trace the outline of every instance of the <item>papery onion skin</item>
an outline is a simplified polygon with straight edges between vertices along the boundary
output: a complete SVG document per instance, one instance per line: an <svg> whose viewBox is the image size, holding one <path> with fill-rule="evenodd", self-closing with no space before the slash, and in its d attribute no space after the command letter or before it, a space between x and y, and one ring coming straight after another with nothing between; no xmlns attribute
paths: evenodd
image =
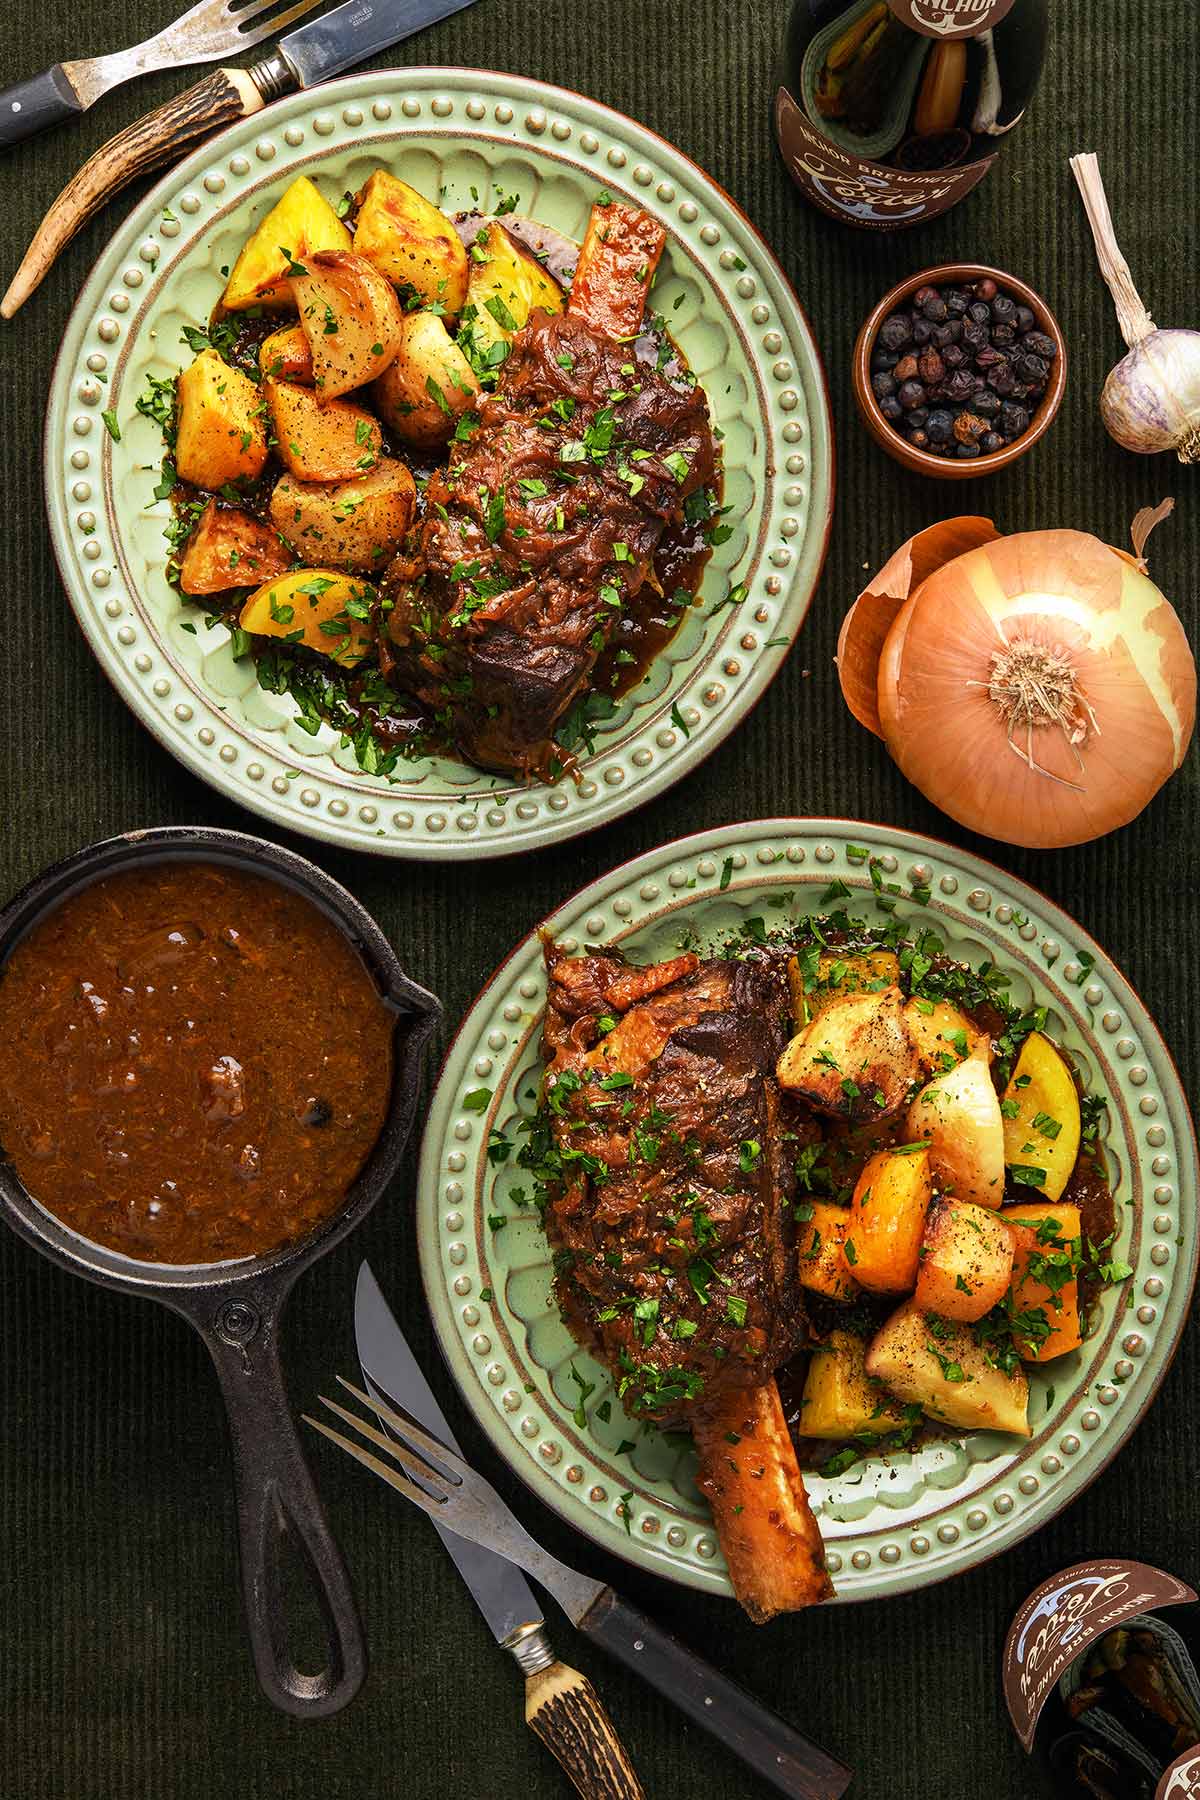
<svg viewBox="0 0 1200 1800"><path fill-rule="evenodd" d="M1134 818L1181 761L1194 730L1196 669L1179 617L1149 578L1124 557L1087 534L1064 530L1018 534L960 556L929 576L895 620L881 654L878 678L879 711L886 745L902 771L933 803L972 831L1006 842L1037 848L1061 847L1099 837ZM994 655L1027 645L1064 656L1077 673L1081 704L1077 717L1095 717L1076 751L1056 726L1041 726L1031 734L1036 769L1030 769L1009 744L1009 727L989 691ZM1027 735L1017 728L1012 741L1024 753Z"/></svg>
<svg viewBox="0 0 1200 1800"><path fill-rule="evenodd" d="M1154 454L1175 448L1179 460L1187 465L1200 460L1200 331L1167 328L1155 330L1135 344L1109 373L1101 393L1100 410L1105 427L1117 442L1135 453Z"/></svg>
<svg viewBox="0 0 1200 1800"><path fill-rule="evenodd" d="M883 737L876 695L876 673L881 649L897 613L924 579L941 565L970 549L997 539L1000 535L992 520L970 514L938 522L907 539L865 586L842 622L835 659L843 695L853 716L877 736Z"/></svg>

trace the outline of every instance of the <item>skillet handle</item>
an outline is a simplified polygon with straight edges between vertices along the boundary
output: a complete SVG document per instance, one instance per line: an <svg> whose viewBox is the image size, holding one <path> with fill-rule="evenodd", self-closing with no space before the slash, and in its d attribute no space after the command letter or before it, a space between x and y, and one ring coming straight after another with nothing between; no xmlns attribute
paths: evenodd
<svg viewBox="0 0 1200 1800"><path fill-rule="evenodd" d="M227 1410L232 1443L245 1612L257 1677L267 1698L280 1710L302 1720L334 1715L354 1698L366 1675L366 1655L361 1622L344 1561L333 1536L301 1449L287 1397L278 1351L278 1326L283 1297L264 1297L261 1310L251 1297L222 1300L206 1320L194 1315L216 1366ZM325 1667L312 1673L298 1669L291 1648L284 1580L284 1551L291 1549L318 1601L327 1639Z"/></svg>

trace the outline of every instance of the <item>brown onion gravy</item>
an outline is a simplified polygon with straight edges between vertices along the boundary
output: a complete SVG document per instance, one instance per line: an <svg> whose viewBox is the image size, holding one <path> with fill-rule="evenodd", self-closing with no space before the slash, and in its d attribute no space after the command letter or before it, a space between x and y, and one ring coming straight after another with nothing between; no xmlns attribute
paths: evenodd
<svg viewBox="0 0 1200 1800"><path fill-rule="evenodd" d="M391 1096L393 1015L347 937L312 901L290 888L227 864L158 861L95 881L42 918L0 969L0 1146L28 1192L64 1224L91 1240L136 1259L167 1263L208 1263L260 1254L304 1236L337 1210L380 1133Z"/></svg>

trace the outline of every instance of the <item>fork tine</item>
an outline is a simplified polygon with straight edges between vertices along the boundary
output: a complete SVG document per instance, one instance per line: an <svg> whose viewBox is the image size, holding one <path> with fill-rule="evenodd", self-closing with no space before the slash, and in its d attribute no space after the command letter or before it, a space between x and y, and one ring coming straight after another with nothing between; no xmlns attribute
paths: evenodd
<svg viewBox="0 0 1200 1800"><path fill-rule="evenodd" d="M463 1484L470 1478L479 1479L463 1459L407 1416L395 1411L380 1399L366 1393L339 1375L335 1378L350 1394L369 1407L411 1446L415 1446L427 1460L434 1464L435 1469L440 1465L445 1476Z"/></svg>
<svg viewBox="0 0 1200 1800"><path fill-rule="evenodd" d="M370 1452L355 1444L320 1420L306 1414L301 1416L303 1420L431 1516L437 1518L442 1504L397 1471L387 1466Z"/></svg>
<svg viewBox="0 0 1200 1800"><path fill-rule="evenodd" d="M406 1445L383 1433L371 1424L322 1394L320 1400L355 1430L376 1444L420 1481L425 1483L435 1499L442 1501L447 1498L446 1490L453 1480L439 1471L430 1469L426 1463Z"/></svg>
<svg viewBox="0 0 1200 1800"><path fill-rule="evenodd" d="M230 16L239 33L240 47L253 46L267 36L281 32L284 28L323 4L325 0L298 0L285 11L269 16L261 23L248 30L244 28L246 22L258 17L278 4L280 0L253 0L252 4Z"/></svg>

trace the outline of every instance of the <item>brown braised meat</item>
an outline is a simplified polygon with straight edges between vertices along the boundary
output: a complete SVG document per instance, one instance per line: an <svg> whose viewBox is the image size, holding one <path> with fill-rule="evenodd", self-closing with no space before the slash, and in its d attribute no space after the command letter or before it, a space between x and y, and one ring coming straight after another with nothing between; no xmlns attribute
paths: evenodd
<svg viewBox="0 0 1200 1800"><path fill-rule="evenodd" d="M472 763L525 776L556 777L570 761L554 740L556 729L588 686L595 664L628 601L653 577L653 556L667 527L680 523L687 497L715 479L714 443L704 392L674 358L669 342L648 336L617 342L592 321L602 270L594 267L586 288L590 304L554 315L536 310L514 341L496 393L484 399L466 441L452 443L449 466L431 476L416 564L396 586L385 648L401 684L423 700ZM615 255L620 222L595 254ZM648 276L643 272L635 318L640 318Z"/></svg>
<svg viewBox="0 0 1200 1800"><path fill-rule="evenodd" d="M760 1386L806 1339L792 1221L793 1166L784 1137L774 1065L783 1045L785 998L775 971L765 964L702 960L690 954L653 968L635 969L615 953L569 957L548 947L549 991L544 1031L547 1100L562 1176L553 1192L545 1220L558 1265L558 1298L571 1331L613 1369L625 1407L660 1422L729 1391Z"/></svg>

